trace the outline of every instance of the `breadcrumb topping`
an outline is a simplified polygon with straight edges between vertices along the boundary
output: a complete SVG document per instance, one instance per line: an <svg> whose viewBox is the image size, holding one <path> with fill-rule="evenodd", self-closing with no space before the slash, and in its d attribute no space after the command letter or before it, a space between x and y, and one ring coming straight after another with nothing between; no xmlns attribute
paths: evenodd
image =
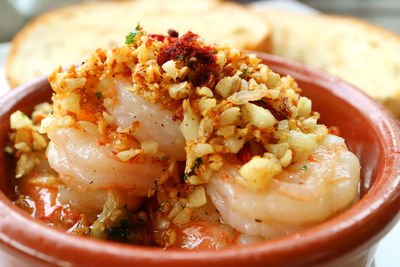
<svg viewBox="0 0 400 267"><path fill-rule="evenodd" d="M90 121L96 123L103 142L112 145L115 140L123 135L129 136L140 124L134 125L120 134L113 122L113 118L105 110L116 101L110 80L117 77L129 80L132 86L127 89L153 103L161 103L164 109L174 111L174 121L178 121L186 141L186 157L184 181L193 185L204 184L208 182L213 172L222 168L225 160L240 160L243 164L240 183L252 190L262 190L267 185L272 173L276 174L289 165L302 157L306 157L327 134L328 130L324 125L316 124L320 114L312 111L312 101L298 94L302 91L291 76L282 77L268 68L257 57L224 45L208 44L197 35L189 32L180 37L173 36L162 36L147 34L139 24L130 43L110 50L99 49L79 67L72 66L66 72L60 68L50 75L49 80L55 92L53 99L55 112L42 123L42 132L55 125L67 127L76 126L79 121ZM143 154L143 149L126 149L122 146L113 148L120 160L130 160L139 154ZM265 175L258 173L259 166L268 167ZM153 155L157 154L156 149L151 149Z"/></svg>

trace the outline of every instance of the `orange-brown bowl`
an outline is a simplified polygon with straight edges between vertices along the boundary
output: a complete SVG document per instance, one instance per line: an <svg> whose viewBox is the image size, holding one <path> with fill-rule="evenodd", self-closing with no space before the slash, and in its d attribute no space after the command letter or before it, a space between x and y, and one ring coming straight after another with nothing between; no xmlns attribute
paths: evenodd
<svg viewBox="0 0 400 267"><path fill-rule="evenodd" d="M399 217L400 201L400 132L397 121L389 114L387 110L360 91L338 79L309 67L274 56L263 54L257 54L269 67L279 73L292 75L303 90L303 94L312 99L313 109L321 113L321 122L329 126L338 126L350 150L358 156L362 165L360 190L361 200L354 206L340 215L307 230L280 238L257 244L221 250L202 250L194 251L136 246L96 240L72 235L50 227L26 214L10 201L13 196L12 179L10 160L4 153L0 153L0 265L46 266L51 265L110 266L195 266L257 266L309 266L313 265L336 266L367 266L371 264L377 243L393 226ZM46 78L43 77L19 87L0 99L0 148L4 148L8 138L10 114L18 109L28 113L32 111L34 105L50 99L51 89Z"/></svg>

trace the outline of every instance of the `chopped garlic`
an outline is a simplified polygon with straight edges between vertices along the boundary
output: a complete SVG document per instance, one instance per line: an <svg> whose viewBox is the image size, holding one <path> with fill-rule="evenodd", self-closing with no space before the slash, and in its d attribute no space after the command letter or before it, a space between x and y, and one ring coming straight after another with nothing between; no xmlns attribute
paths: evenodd
<svg viewBox="0 0 400 267"><path fill-rule="evenodd" d="M316 135L314 134L306 134L298 131L292 130L289 133L288 142L289 146L295 151L296 156L305 155L306 155L312 152L317 148Z"/></svg>
<svg viewBox="0 0 400 267"><path fill-rule="evenodd" d="M225 147L227 147L231 153L238 153L240 149L244 146L245 142L245 141L243 138L239 137L226 137L228 138L224 138L223 142L224 142Z"/></svg>
<svg viewBox="0 0 400 267"><path fill-rule="evenodd" d="M28 127L28 128L32 127L32 122L25 114L20 111L17 111L10 115L10 125L11 129L18 129Z"/></svg>
<svg viewBox="0 0 400 267"><path fill-rule="evenodd" d="M188 82L186 81L181 83L169 86L168 90L169 92L170 97L176 100L178 100L186 98L188 96L190 87Z"/></svg>
<svg viewBox="0 0 400 267"><path fill-rule="evenodd" d="M130 159L143 152L143 150L141 149L131 149L123 151L122 151L117 154L117 157L122 161L128 161Z"/></svg>
<svg viewBox="0 0 400 267"><path fill-rule="evenodd" d="M197 144L194 149L194 156L197 158L201 157L208 154L212 154L214 151L213 146L209 144L203 144L199 143L201 144Z"/></svg>
<svg viewBox="0 0 400 267"><path fill-rule="evenodd" d="M178 76L178 71L176 67L176 64L174 60L169 60L162 65L162 69L170 76L171 76L175 81Z"/></svg>
<svg viewBox="0 0 400 267"><path fill-rule="evenodd" d="M292 152L289 148L288 150L286 150L285 154L280 158L280 162L284 168L285 167L286 167L291 163L292 159Z"/></svg>
<svg viewBox="0 0 400 267"><path fill-rule="evenodd" d="M312 107L312 105L311 100L306 97L300 97L297 107L298 107L298 115L301 116L306 117L310 116L311 111Z"/></svg>
<svg viewBox="0 0 400 267"><path fill-rule="evenodd" d="M246 122L252 123L253 124L257 127L261 128L265 128L273 126L277 121L269 110L250 103L248 103L244 105L242 109L243 119Z"/></svg>
<svg viewBox="0 0 400 267"><path fill-rule="evenodd" d="M203 97L203 98L200 99L199 104L199 109L201 113L202 116L205 116L207 113L209 111L215 107L216 107L216 99Z"/></svg>
<svg viewBox="0 0 400 267"><path fill-rule="evenodd" d="M113 117L107 113L108 112L103 111L103 117L108 124L110 124L114 121L114 117Z"/></svg>
<svg viewBox="0 0 400 267"><path fill-rule="evenodd" d="M232 107L228 109L221 113L220 118L219 124L220 126L224 126L233 124L237 124L240 123L241 114L240 109L239 107Z"/></svg>
<svg viewBox="0 0 400 267"><path fill-rule="evenodd" d="M74 113L78 113L80 110L80 95L79 95L75 93L70 93L69 95L64 98L60 101L63 108L64 108L69 111Z"/></svg>
<svg viewBox="0 0 400 267"><path fill-rule="evenodd" d="M215 87L215 91L220 95L225 98L226 98L229 96L238 89L240 88L241 84L241 80L239 77L235 76L231 77L225 77L219 81Z"/></svg>
<svg viewBox="0 0 400 267"><path fill-rule="evenodd" d="M141 147L143 151L144 154L151 155L155 155L157 153L158 149L158 142L153 140L149 140L151 141L145 141L141 143Z"/></svg>
<svg viewBox="0 0 400 267"><path fill-rule="evenodd" d="M271 159L257 157L253 157L250 161L243 165L239 171L240 175L236 177L236 181L240 184L249 189L254 191L258 191L263 190L273 177L281 171L281 166Z"/></svg>
<svg viewBox="0 0 400 267"><path fill-rule="evenodd" d="M199 138L199 133L200 119L198 115L194 112L190 105L190 104L189 100L184 100L183 103L184 118L180 126L180 128L184 136L186 141L193 141Z"/></svg>
<svg viewBox="0 0 400 267"><path fill-rule="evenodd" d="M206 87L199 87L198 89L197 87L196 93L201 96L212 97L214 96L212 90L210 88Z"/></svg>
<svg viewBox="0 0 400 267"><path fill-rule="evenodd" d="M76 89L81 88L86 84L86 79L84 78L74 78L70 79L66 79L64 80L66 84L66 89L71 92L72 91ZM60 73L56 74L59 75Z"/></svg>
<svg viewBox="0 0 400 267"><path fill-rule="evenodd" d="M188 197L188 207L196 208L201 206L207 203L207 200L205 190L203 186L198 186Z"/></svg>

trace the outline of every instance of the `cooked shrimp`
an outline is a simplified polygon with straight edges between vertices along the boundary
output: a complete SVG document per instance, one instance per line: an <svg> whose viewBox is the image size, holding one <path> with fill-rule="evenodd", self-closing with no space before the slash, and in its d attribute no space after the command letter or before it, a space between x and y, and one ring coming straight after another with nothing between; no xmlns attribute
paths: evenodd
<svg viewBox="0 0 400 267"><path fill-rule="evenodd" d="M223 221L242 233L269 238L279 237L293 232L298 231L322 221L334 215L349 206L357 196L357 192L360 173L360 165L355 155L348 151L343 139L329 134L319 145L309 158L298 162L290 166L274 177L266 189L260 192L251 191L238 184L234 178L239 174L240 164L228 164L212 178L207 188L208 193L216 207L221 214Z"/></svg>
<svg viewBox="0 0 400 267"><path fill-rule="evenodd" d="M145 100L142 96L135 94L127 89L132 88L128 80L114 79L114 86L117 92L117 102L110 108L108 110L115 119L116 124L122 128L130 127L134 121L139 122L139 127L133 132L133 136L141 142L150 140L154 140L158 142L159 150L164 153L175 158L176 160L180 161L185 160L186 156L185 149L185 140L180 128L179 123L173 120L173 113L167 109L162 109L160 104L153 104Z"/></svg>
<svg viewBox="0 0 400 267"><path fill-rule="evenodd" d="M55 127L48 130L48 135L51 140L48 149L49 164L59 173L63 181L69 185L74 185L82 189L119 189L128 190L138 196L145 196L154 186L155 180L160 178L168 170L167 162L162 162L157 158L147 157L140 155L135 158L133 162L123 162L116 157L108 146L100 145L97 139L97 126L87 121L78 123L83 127L73 128L63 128ZM117 126L122 129L130 127L135 121L140 123L131 135L137 140L130 140L131 149L140 149L140 142L149 141L156 141L160 152L179 160L185 160L185 142L178 123L172 120L172 112L168 110L162 110L160 106L149 102L128 90L131 85L127 80L114 78L111 83L111 95L115 103L108 107L108 112L112 115Z"/></svg>
<svg viewBox="0 0 400 267"><path fill-rule="evenodd" d="M75 190L68 186L64 185L58 187L58 192L59 194L58 199L62 204L66 204L73 209L90 216L91 215L96 216L103 208L108 196L108 190L88 190L83 193L79 190ZM118 191L118 194L123 201L127 206L130 210L135 210L143 203L143 199L130 194L130 191Z"/></svg>
<svg viewBox="0 0 400 267"><path fill-rule="evenodd" d="M182 224L176 224L172 221L168 221L168 215L169 213L162 210L158 210L153 213L153 219L151 223L155 229L153 230L153 237L156 243L163 247L174 247L190 249L211 248L216 249L228 247L232 246L240 234L234 229L231 226L221 223L221 217L212 202L208 199L207 203L198 208L194 209L189 222Z"/></svg>
<svg viewBox="0 0 400 267"><path fill-rule="evenodd" d="M145 196L152 187L153 189L155 180L160 178L168 169L167 163L151 157L139 156L132 162L123 162L116 157L108 146L100 145L97 140L96 136L89 132L96 131L96 125L85 122L86 129L93 128L88 131L83 129L67 128L54 129L48 132L48 136L52 141L49 145L47 154L50 166L58 172L61 178L66 184L78 187L82 189L124 189L129 190L134 194L138 196Z"/></svg>

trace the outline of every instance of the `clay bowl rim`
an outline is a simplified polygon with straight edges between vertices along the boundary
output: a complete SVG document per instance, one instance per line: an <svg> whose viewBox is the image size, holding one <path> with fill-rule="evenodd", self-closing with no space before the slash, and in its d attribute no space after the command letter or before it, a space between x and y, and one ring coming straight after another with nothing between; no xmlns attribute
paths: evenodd
<svg viewBox="0 0 400 267"><path fill-rule="evenodd" d="M378 161L381 167L376 175L377 179L370 189L355 206L333 218L309 229L280 238L257 244L220 250L205 250L191 251L174 249L164 250L154 247L146 247L122 244L71 235L57 229L49 227L43 223L31 217L13 204L4 194L0 191L0 218L7 216L7 220L0 220L0 243L5 247L29 257L56 264L64 264L85 262L100 263L122 263L145 262L149 264L160 264L173 265L190 262L197 265L226 263L236 265L255 263L268 259L272 263L282 262L279 258L295 262L300 258L304 258L296 263L314 262L312 257L325 261L351 253L356 254L377 242L395 223L398 212L387 214L400 205L400 170L389 166L400 166L400 129L397 121L385 108L365 94L352 86L330 75L305 65L275 56L257 52L258 57L266 61L275 71L285 73L295 72L302 77L325 88L325 90L337 98L343 99L362 113L377 133L381 153L385 156ZM34 90L47 85L46 77L41 77L17 88L0 99L0 107L10 107L10 99L16 99L16 103L29 95L33 95ZM338 239L338 235L347 238ZM384 214L386 219L381 219Z"/></svg>

